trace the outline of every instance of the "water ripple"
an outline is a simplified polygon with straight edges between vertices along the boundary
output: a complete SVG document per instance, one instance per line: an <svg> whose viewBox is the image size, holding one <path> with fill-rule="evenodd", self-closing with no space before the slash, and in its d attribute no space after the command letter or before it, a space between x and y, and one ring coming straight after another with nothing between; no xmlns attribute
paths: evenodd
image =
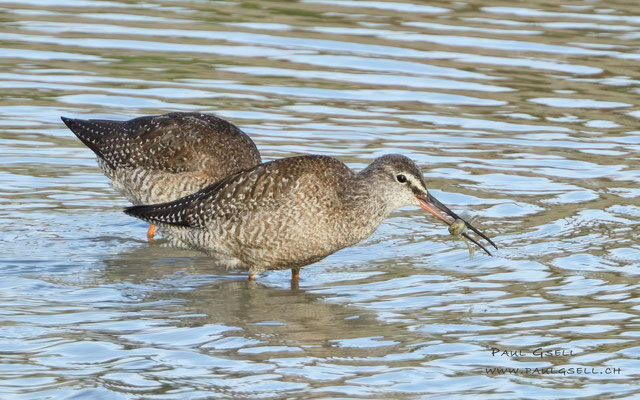
<svg viewBox="0 0 640 400"><path fill-rule="evenodd" d="M99 398L120 399L285 398L404 399L635 398L640 396L638 348L640 245L636 233L640 219L637 154L640 150L638 44L640 8L632 2L556 4L536 0L518 8L491 1L480 4L318 0L255 2L182 1L171 3L104 1L1 0L0 105L0 266L1 398ZM491 257L476 251L474 255L441 224L414 208L399 209L367 240L303 269L299 289L290 289L289 271L271 271L248 283L245 273L212 266L207 255L144 241L145 224L121 213L127 202L110 188L90 152L61 124L60 115L118 120L176 110L210 111L234 122L253 137L266 160L304 153L332 154L358 170L380 154L403 153L419 162L431 193L486 232L501 248Z"/></svg>

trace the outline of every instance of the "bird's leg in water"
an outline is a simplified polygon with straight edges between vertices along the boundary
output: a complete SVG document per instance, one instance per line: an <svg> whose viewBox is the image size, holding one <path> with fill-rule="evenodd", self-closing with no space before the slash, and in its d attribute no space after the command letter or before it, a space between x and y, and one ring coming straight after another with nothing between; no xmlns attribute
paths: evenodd
<svg viewBox="0 0 640 400"><path fill-rule="evenodd" d="M291 289L294 290L298 290L299 288L299 276L300 268L292 268L291 271Z"/></svg>

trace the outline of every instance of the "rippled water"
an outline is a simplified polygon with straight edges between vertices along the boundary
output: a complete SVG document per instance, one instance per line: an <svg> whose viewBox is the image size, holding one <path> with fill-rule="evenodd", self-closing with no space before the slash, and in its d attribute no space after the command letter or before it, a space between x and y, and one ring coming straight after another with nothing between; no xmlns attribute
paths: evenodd
<svg viewBox="0 0 640 400"><path fill-rule="evenodd" d="M640 301L639 297L640 149L640 5L628 1L506 2L487 1L422 3L320 0L242 2L212 1L0 0L0 268L0 398L155 398L479 399L640 398ZM479 253L471 260L464 243L450 239L445 227L416 208L398 210L370 239L302 270L299 290L289 288L289 271L268 272L249 283L243 273L214 268L202 253L169 249L144 241L146 225L121 213L127 202L110 188L90 152L60 123L59 116L124 119L173 110L196 110L216 113L239 125L254 138L266 160L308 152L336 156L357 170L382 153L401 152L420 162L432 192L456 211L466 210L502 248L493 258Z"/></svg>

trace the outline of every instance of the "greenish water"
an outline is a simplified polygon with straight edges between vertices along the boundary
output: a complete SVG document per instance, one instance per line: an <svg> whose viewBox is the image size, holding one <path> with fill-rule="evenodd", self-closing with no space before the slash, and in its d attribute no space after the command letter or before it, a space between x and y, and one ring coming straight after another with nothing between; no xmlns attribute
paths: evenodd
<svg viewBox="0 0 640 400"><path fill-rule="evenodd" d="M1 399L198 399L205 398L372 399L611 399L640 397L640 320L639 277L640 113L640 6L627 1L513 2L488 1L415 3L376 1L98 1L0 0L0 389ZM58 116L124 119L176 110L213 112L237 124L252 136L266 160L306 153L334 155L358 170L380 155L399 151L420 163L431 191L455 211L478 216L480 227L502 247L494 258L478 253L470 260L464 243L450 239L446 227L416 208L399 209L370 239L302 269L299 290L290 289L288 271L272 271L248 283L245 274L213 267L205 255L145 242L146 225L121 213L126 201L109 187L93 156L61 123Z"/></svg>

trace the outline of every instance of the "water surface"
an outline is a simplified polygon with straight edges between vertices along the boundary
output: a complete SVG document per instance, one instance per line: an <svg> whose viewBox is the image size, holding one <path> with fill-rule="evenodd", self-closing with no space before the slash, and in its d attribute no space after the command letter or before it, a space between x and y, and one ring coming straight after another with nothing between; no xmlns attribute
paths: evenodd
<svg viewBox="0 0 640 400"><path fill-rule="evenodd" d="M639 182L640 6L624 1L574 1L556 5L536 0L520 4L491 1L408 3L400 1L104 1L0 0L0 301L0 398L198 399L202 398L407 399L604 399L640 397L640 307ZM401 152L421 164L430 190L453 210L478 216L478 225L502 247L493 258L479 252L470 260L465 244L451 239L445 227L416 208L396 211L371 238L302 270L299 290L290 289L288 271L270 271L247 283L245 273L215 268L205 255L145 242L145 224L121 213L127 202L109 187L92 154L60 123L59 116L124 119L176 110L213 112L232 121L252 136L266 160L306 153L334 155L357 170L384 153Z"/></svg>

